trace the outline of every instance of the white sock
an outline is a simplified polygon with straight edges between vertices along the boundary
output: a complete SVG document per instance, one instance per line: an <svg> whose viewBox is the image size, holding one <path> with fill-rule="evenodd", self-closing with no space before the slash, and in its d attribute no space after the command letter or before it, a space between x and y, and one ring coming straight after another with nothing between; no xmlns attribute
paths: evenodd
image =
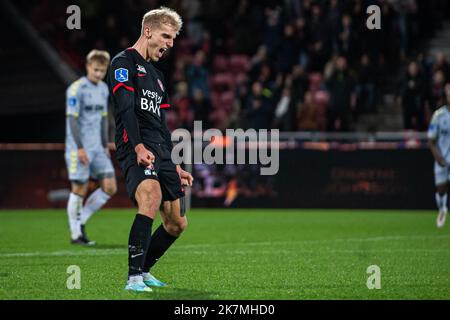
<svg viewBox="0 0 450 320"><path fill-rule="evenodd" d="M90 217L97 211L110 199L110 195L106 193L100 188L99 188L93 192L87 199L85 204L81 210L80 218L81 224L85 224Z"/></svg>
<svg viewBox="0 0 450 320"><path fill-rule="evenodd" d="M440 195L437 191L435 195L436 201L436 203L439 210L442 210L444 207L447 208L447 194L441 195Z"/></svg>
<svg viewBox="0 0 450 320"><path fill-rule="evenodd" d="M142 275L138 275L134 276L130 276L128 280L128 283L139 283L143 282L143 278Z"/></svg>
<svg viewBox="0 0 450 320"><path fill-rule="evenodd" d="M74 240L78 238L81 234L80 226L80 222L78 217L78 213L81 208L83 200L83 198L73 193L70 193L70 194L67 206L67 210L68 216L71 235L72 239Z"/></svg>

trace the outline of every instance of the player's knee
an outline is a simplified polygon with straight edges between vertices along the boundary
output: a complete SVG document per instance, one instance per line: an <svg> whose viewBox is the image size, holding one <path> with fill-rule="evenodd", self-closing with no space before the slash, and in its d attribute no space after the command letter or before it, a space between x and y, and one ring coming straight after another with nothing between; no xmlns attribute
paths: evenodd
<svg viewBox="0 0 450 320"><path fill-rule="evenodd" d="M88 185L86 182L85 184L79 183L72 183L71 192L78 195L82 197L85 197L87 193Z"/></svg>
<svg viewBox="0 0 450 320"><path fill-rule="evenodd" d="M139 213L143 214L152 218L155 216L159 206L158 201L161 201L155 197L149 196L144 196L137 199Z"/></svg>
<svg viewBox="0 0 450 320"><path fill-rule="evenodd" d="M113 196L117 191L117 187L116 183L113 183L106 185L103 187L103 191L109 195L109 196Z"/></svg>
<svg viewBox="0 0 450 320"><path fill-rule="evenodd" d="M442 195L446 193L447 193L448 190L447 185L439 185L438 187L437 185L437 189L436 187L438 193Z"/></svg>
<svg viewBox="0 0 450 320"><path fill-rule="evenodd" d="M185 218L174 221L172 221L167 224L166 227L167 232L172 235L177 237L180 236L187 227L187 219Z"/></svg>

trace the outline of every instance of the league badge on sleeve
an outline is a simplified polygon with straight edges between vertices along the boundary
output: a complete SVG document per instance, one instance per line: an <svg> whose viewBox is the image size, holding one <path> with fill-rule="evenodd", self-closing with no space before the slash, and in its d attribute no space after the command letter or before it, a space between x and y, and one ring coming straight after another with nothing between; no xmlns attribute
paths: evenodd
<svg viewBox="0 0 450 320"><path fill-rule="evenodd" d="M68 104L71 108L72 107L76 106L77 102L77 101L76 97L70 97L68 100Z"/></svg>
<svg viewBox="0 0 450 320"><path fill-rule="evenodd" d="M115 70L115 79L119 82L124 82L128 81L128 70L124 68L120 68Z"/></svg>

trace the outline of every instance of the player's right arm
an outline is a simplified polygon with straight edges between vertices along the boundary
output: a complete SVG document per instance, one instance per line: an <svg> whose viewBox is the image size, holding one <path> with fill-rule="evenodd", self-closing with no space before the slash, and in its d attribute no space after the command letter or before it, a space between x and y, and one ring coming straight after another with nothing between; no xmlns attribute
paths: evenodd
<svg viewBox="0 0 450 320"><path fill-rule="evenodd" d="M433 116L430 123L427 134L430 149L435 160L440 166L444 167L447 165L446 162L439 149L437 143L438 134L439 130L439 125L438 121L439 111L437 111Z"/></svg>
<svg viewBox="0 0 450 320"><path fill-rule="evenodd" d="M110 88L114 102L116 116L120 116L128 137L129 141L132 145L136 153L138 165L142 165L147 166L151 165L155 158L153 154L148 150L146 149L140 136L139 125L135 112L135 91L136 89L132 81L132 75L133 69L131 63L125 58L117 58L112 61L111 66L109 70Z"/></svg>
<svg viewBox="0 0 450 320"><path fill-rule="evenodd" d="M82 164L87 165L89 161L87 154L83 146L81 136L81 131L79 117L80 119L80 113L82 101L82 96L80 93L81 80L78 80L69 87L66 93L66 114L70 128L71 135L77 147L77 154L78 158Z"/></svg>

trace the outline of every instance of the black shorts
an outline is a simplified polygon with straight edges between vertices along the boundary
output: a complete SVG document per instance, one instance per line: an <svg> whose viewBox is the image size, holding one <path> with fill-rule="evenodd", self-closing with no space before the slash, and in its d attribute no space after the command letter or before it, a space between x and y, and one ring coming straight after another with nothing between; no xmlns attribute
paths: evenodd
<svg viewBox="0 0 450 320"><path fill-rule="evenodd" d="M155 158L153 165L153 170L142 166L138 166L136 154L133 152L118 160L121 167L125 175L127 192L131 200L136 204L135 194L138 186L143 180L152 179L159 181L161 187L162 197L162 201L173 201L184 196L184 189L181 184L180 178L176 170L176 165L172 162L170 151L166 145L157 143L151 144L146 143L145 147L154 154Z"/></svg>

